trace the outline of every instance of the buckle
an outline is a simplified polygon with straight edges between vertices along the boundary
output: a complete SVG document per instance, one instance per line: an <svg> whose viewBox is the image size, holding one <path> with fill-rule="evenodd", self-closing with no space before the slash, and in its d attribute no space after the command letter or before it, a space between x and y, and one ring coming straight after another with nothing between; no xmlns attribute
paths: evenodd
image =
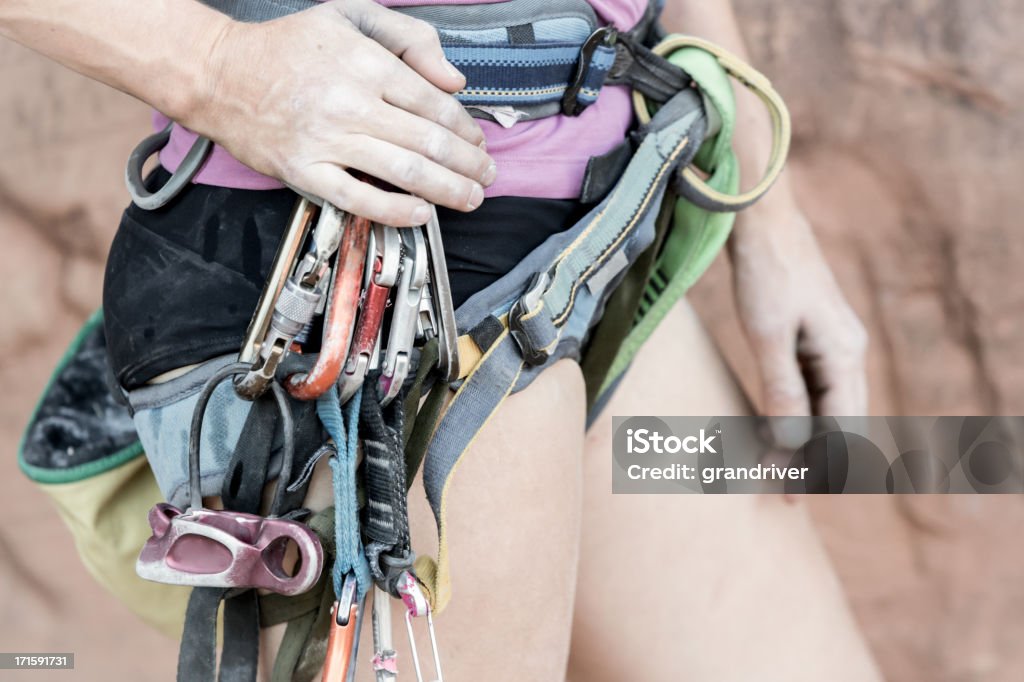
<svg viewBox="0 0 1024 682"><path fill-rule="evenodd" d="M514 303L509 312L508 323L511 337L515 341L526 364L530 366L538 366L547 361L551 354L549 350L536 347L523 323L523 319L537 313L542 303L542 297L551 282L551 276L546 272L540 272L533 275L523 296Z"/></svg>
<svg viewBox="0 0 1024 682"><path fill-rule="evenodd" d="M594 53L599 45L612 46L617 41L618 33L612 26L605 26L595 30L581 46L579 59L577 63L575 75L563 95L562 102L562 112L569 116L579 116L587 107L578 101L578 96L589 74L591 62Z"/></svg>

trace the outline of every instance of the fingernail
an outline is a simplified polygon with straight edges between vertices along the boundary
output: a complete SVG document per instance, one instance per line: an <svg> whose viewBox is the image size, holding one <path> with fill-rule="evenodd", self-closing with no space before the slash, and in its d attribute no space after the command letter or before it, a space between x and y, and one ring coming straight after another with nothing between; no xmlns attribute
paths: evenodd
<svg viewBox="0 0 1024 682"><path fill-rule="evenodd" d="M443 59L442 63L447 73L454 78L463 79L464 75L452 64L447 59Z"/></svg>
<svg viewBox="0 0 1024 682"><path fill-rule="evenodd" d="M483 175L481 179L481 183L486 186L490 186L495 180L497 176L497 169L496 164L491 163Z"/></svg>
<svg viewBox="0 0 1024 682"><path fill-rule="evenodd" d="M424 224L430 219L430 211L429 207L425 205L422 205L413 210L412 217L412 221L418 225Z"/></svg>
<svg viewBox="0 0 1024 682"><path fill-rule="evenodd" d="M478 184L474 183L467 205L469 210L474 210L481 205L484 199L484 192L482 187Z"/></svg>
<svg viewBox="0 0 1024 682"><path fill-rule="evenodd" d="M482 150L486 152L487 150L487 146L486 139L483 139L478 145L478 147Z"/></svg>

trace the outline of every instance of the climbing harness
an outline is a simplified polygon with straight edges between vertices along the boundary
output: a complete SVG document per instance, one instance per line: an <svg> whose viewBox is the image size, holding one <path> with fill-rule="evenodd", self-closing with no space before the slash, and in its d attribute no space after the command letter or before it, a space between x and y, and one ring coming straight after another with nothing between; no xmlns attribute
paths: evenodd
<svg viewBox="0 0 1024 682"><path fill-rule="evenodd" d="M436 210L424 226L400 229L371 224L312 197L298 195L239 354L211 360L170 381L131 390L125 397L163 499L150 513L150 535L137 561L138 574L150 580L194 587L187 608L178 679L213 680L217 665L216 613L223 603L225 635L219 665L223 679L254 680L259 627L288 622L272 680L313 680L322 664L327 682L352 680L358 658L360 623L372 598L373 668L378 682L394 680L400 672L392 634L392 599L401 599L416 679L425 680L412 625L415 618L426 620L436 680L443 680L433 618L452 597L445 517L452 475L480 430L508 395L523 389L561 357L580 361L587 384L588 408L595 414L657 323L710 264L730 232L734 212L759 199L779 175L787 155L790 131L786 108L765 77L707 40L661 34L656 23L660 3L652 1L637 27L626 32L601 24L585 0L511 0L470 6L427 5L397 9L435 25L448 59L467 77L467 87L456 96L473 115L507 125L554 115L579 116L609 84L632 87L637 124L620 146L589 162L580 197L590 210L576 225L547 239L510 272L454 309ZM743 193L731 140L736 122L732 80L758 94L772 116L774 143L765 176ZM181 130L172 125L143 141L130 157L125 177L134 202L145 209L167 205L198 172L212 145L200 137L165 187L150 192L142 181L142 165ZM407 493L419 471L439 529L436 557L412 551ZM240 21L263 21L315 6L315 0L203 0ZM314 514L301 506L314 466L325 457L332 471L334 507ZM23 447L22 469L42 481L45 446ZM142 451L128 446L103 461L122 467ZM45 400L29 433L54 428ZM276 477L277 485L268 516L262 516L262 489ZM205 509L202 499L221 495L225 509Z"/></svg>

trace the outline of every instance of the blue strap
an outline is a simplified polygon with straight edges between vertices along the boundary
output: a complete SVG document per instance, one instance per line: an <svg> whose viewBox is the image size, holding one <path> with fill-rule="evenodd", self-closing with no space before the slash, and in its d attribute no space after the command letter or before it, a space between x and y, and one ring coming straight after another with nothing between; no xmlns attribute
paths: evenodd
<svg viewBox="0 0 1024 682"><path fill-rule="evenodd" d="M516 45L500 44L445 44L445 37L442 33L442 43L446 56L466 77L467 86L455 96L464 105L521 107L560 102L575 76L582 44L570 42ZM584 107L595 102L615 59L615 48L602 45L595 48L576 99Z"/></svg>
<svg viewBox="0 0 1024 682"><path fill-rule="evenodd" d="M352 572L355 576L360 600L369 591L372 581L361 541L358 502L356 492L356 460L358 444L358 421L362 392L358 392L347 402L343 415L339 400L337 388L333 387L317 400L317 411L321 421L335 443L337 454L330 459L332 473L336 522L336 556L332 576L336 595L340 595L344 577Z"/></svg>

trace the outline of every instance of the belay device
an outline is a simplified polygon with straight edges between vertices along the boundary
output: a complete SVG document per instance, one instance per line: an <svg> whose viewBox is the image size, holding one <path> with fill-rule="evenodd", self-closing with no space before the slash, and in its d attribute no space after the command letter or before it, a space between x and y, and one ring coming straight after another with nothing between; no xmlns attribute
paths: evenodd
<svg viewBox="0 0 1024 682"><path fill-rule="evenodd" d="M398 9L435 25L447 57L468 79L458 98L475 117L524 121L555 115L579 116L609 84L632 87L638 122L620 146L589 162L580 197L591 209L576 225L547 239L506 275L453 310L437 215L424 226L404 230L373 224L309 197L299 196L239 354L212 359L170 380L125 392L108 390L101 319L95 314L67 354L34 414L20 451L20 467L49 493L73 530L82 558L95 576L147 620L174 634L185 619L177 679L203 682L217 677L217 615L223 604L224 638L219 661L220 679L256 680L260 627L288 623L271 678L276 682L322 678L331 682L352 679L368 592L373 596L374 670L379 682L394 679L400 667L392 645L390 597L402 600L410 639L414 617L427 619L437 680L442 677L432 619L452 597L444 519L447 482L475 435L501 402L563 356L579 359L587 382L588 408L596 411L659 321L710 264L730 233L733 215L765 193L785 163L790 134L786 108L765 77L708 41L660 33L655 1L632 31L603 26L586 0L513 0L476 5L428 5ZM760 96L771 115L775 143L765 176L749 192L739 193L739 170L732 148L735 111L731 77ZM150 193L142 184L142 164L176 132L173 125L148 139L132 154L126 177L135 202L145 209L170 204L200 169L213 144L200 137L166 186ZM440 529L437 557L412 552L406 493L421 466L425 490ZM264 21L316 5L315 0L203 0L240 21ZM302 506L314 465L325 457L333 470L334 506L314 513ZM424 679L415 642L411 640L415 678ZM220 497L223 509L204 505L204 497ZM137 560L138 574L158 584L129 578ZM185 591L169 585L193 587L183 613ZM263 501L268 482L274 484L272 501Z"/></svg>

